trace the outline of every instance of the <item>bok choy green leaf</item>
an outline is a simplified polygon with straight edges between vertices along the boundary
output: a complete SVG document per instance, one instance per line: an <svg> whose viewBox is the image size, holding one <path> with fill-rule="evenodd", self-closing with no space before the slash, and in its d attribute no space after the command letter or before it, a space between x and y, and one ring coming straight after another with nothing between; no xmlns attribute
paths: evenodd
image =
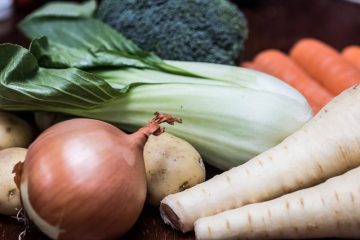
<svg viewBox="0 0 360 240"><path fill-rule="evenodd" d="M105 81L101 78L93 74L75 68L61 69L49 69L39 67L36 58L28 50L17 45L9 44L0 44L0 105L2 109L23 110L48 109L47 105L52 110L62 111L67 108L86 109L93 108L118 96L120 92L115 90Z"/></svg>
<svg viewBox="0 0 360 240"><path fill-rule="evenodd" d="M141 51L138 47L108 26L95 19L50 19L45 22L41 21L35 24L31 21L24 25L21 29L27 29L28 35L34 38L41 38L32 43L30 49L38 58L41 64L45 67L66 67L89 68L104 66L128 66L144 68L147 67L156 67L156 63L163 63L155 55ZM51 42L50 46L45 38L40 37L45 36Z"/></svg>
<svg viewBox="0 0 360 240"><path fill-rule="evenodd" d="M40 64L45 67L59 68L70 67L75 67L84 69L104 66L111 67L126 67L151 68L186 75L192 75L191 73L187 73L184 69L180 70L166 63L154 54L143 51L137 47L134 43L127 39L109 26L96 19L84 17L80 15L78 18L56 14L51 17L35 12L20 23L20 29L30 38L35 39L30 47L30 51L38 58ZM41 10L45 12L53 12L53 5L51 4ZM46 43L49 39L50 44ZM43 38L44 35L48 40Z"/></svg>
<svg viewBox="0 0 360 240"><path fill-rule="evenodd" d="M70 18L89 17L93 17L97 7L96 0L89 0L82 3L63 2L59 1L53 2L38 9L34 12L26 17L23 21L24 22L36 19L42 18L65 17Z"/></svg>

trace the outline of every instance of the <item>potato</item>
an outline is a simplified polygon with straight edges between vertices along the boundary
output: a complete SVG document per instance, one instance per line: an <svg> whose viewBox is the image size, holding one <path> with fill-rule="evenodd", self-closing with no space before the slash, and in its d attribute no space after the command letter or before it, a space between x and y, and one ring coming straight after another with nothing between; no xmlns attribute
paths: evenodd
<svg viewBox="0 0 360 240"><path fill-rule="evenodd" d="M147 202L152 205L159 205L160 201L167 195L178 192L202 182L205 180L205 168L200 154L196 151L192 145L185 141L168 133L163 133L158 136L150 136L144 147L144 158L146 171L148 191Z"/></svg>
<svg viewBox="0 0 360 240"><path fill-rule="evenodd" d="M0 112L0 150L7 148L14 147L27 147L30 143L32 139L32 131L29 124L20 118L10 113Z"/></svg>
<svg viewBox="0 0 360 240"><path fill-rule="evenodd" d="M62 121L64 121L70 119L71 117L67 115L59 113L49 112L35 112L34 115L35 124L39 130L43 131L50 127L51 126Z"/></svg>
<svg viewBox="0 0 360 240"><path fill-rule="evenodd" d="M28 149L22 148L9 148L0 151L0 214L15 215L21 207L20 192L18 188L15 183L14 179L15 173L13 173L13 169L15 165L19 162L24 162L27 150Z"/></svg>

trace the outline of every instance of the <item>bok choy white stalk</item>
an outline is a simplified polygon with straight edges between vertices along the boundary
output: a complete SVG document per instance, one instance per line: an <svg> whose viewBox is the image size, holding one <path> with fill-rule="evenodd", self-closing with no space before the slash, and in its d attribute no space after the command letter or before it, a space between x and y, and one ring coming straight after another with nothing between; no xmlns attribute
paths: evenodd
<svg viewBox="0 0 360 240"><path fill-rule="evenodd" d="M276 79L261 73L239 69L232 78L239 81L244 80L243 85L229 84L222 81L203 81L186 77L181 77L180 81L170 82L165 79L161 82L153 84L146 84L142 83L132 88L125 94L86 113L88 117L93 117L117 123L123 128L134 131L136 126L143 124L154 111L167 112L183 118L183 124L167 127L167 131L187 140L197 148L207 162L221 169L227 169L240 164L256 155L277 144L305 123L311 116L311 111L303 97L294 90ZM142 79L145 83L154 79L159 80L158 73L150 70L138 70L129 72L125 71L115 71L100 73L113 87L124 79ZM210 64L205 64L209 68L215 68ZM230 72L234 67L229 67ZM131 73L131 78L126 76Z"/></svg>
<svg viewBox="0 0 360 240"><path fill-rule="evenodd" d="M165 112L182 118L183 124L167 128L168 131L192 143L198 150L206 161L214 166L224 170L240 164L273 146L298 129L312 116L311 109L303 96L285 83L265 74L237 67L214 64L172 61L164 61L153 54L144 52L113 29L97 20L89 17L85 10L75 9L72 14L68 8L66 17L60 15L49 5L30 16L21 24L21 28L26 35L35 39L28 50L19 46L8 44L0 44L0 108L7 110L49 111L66 113L109 121L122 128L130 131L144 125L154 112Z"/></svg>

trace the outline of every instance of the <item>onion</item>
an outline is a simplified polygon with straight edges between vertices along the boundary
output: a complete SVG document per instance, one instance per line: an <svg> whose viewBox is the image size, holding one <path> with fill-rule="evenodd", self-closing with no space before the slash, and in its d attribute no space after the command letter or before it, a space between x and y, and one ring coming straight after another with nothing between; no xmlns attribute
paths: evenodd
<svg viewBox="0 0 360 240"><path fill-rule="evenodd" d="M181 121L169 115L156 113L156 117L145 126L134 133L129 135L109 124L101 121L89 119L73 119L59 123L51 127L41 134L29 148L24 164L16 169L21 176L20 188L23 206L29 218L47 235L53 239L112 239L120 237L130 229L136 221L142 210L146 195L146 178L143 159L143 147L149 135L153 134L157 135L163 132L163 128L158 125L163 122L173 123Z"/></svg>

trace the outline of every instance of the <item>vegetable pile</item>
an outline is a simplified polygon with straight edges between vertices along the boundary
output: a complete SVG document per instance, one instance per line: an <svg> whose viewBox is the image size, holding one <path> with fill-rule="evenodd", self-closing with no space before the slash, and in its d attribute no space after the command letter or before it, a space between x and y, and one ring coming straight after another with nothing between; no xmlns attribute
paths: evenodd
<svg viewBox="0 0 360 240"><path fill-rule="evenodd" d="M175 228L185 232L192 230L195 222L195 235L201 239L207 239L258 238L298 238L305 235L309 238L324 237L360 237L360 232L357 224L360 220L359 215L353 212L352 208L347 206L341 207L341 201L348 202L353 192L353 198L358 197L358 183L348 183L346 186L332 183L338 180L331 180L323 186L297 193L291 194L268 203L250 205L246 207L245 205L275 198L281 195L318 184L329 178L343 174L347 171L360 166L360 129L358 125L360 117L360 88L357 84L336 97L329 103L313 118L299 130L287 138L279 145L262 153L241 166L236 167L190 189L165 197L161 203L161 213L164 221ZM326 217L313 217L323 213L326 216L334 216L333 221ZM321 204L321 196L329 205L325 205L320 208ZM314 192L318 193L313 196L306 195ZM237 208L237 210L226 212L228 210ZM336 204L340 205L333 208Z"/></svg>
<svg viewBox="0 0 360 240"><path fill-rule="evenodd" d="M0 54L5 57L0 64L2 83L0 90L4 100L0 102L0 108L9 110L46 111L60 112L108 121L116 124L124 130L131 131L145 124L149 115L156 111L170 113L183 119L181 126L167 128L169 132L187 141L194 146L209 164L224 170L238 165L280 142L287 136L298 129L311 118L312 114L307 102L300 93L277 79L261 73L237 67L207 63L172 61L165 61L153 54L145 52L111 28L98 20L83 15L91 16L93 9L88 6L68 9L66 14L60 15L55 11L60 7L56 4L46 6L26 18L21 24L21 29L30 37L34 38L28 50L12 44L0 44ZM13 66L7 69L10 60Z"/></svg>
<svg viewBox="0 0 360 240"><path fill-rule="evenodd" d="M113 239L126 233L135 222L140 214L144 204L146 195L146 181L143 154L143 148L150 134L160 135L163 131L159 124L165 122L172 124L180 121L172 116L161 114L156 114L155 118L136 132L129 135L109 124L101 121L90 119L72 119L57 124L44 131L30 146L23 166L17 172L21 177L20 188L23 205L30 219L48 236L53 239Z"/></svg>
<svg viewBox="0 0 360 240"><path fill-rule="evenodd" d="M261 152L273 146L298 129L312 117L311 109L303 96L291 87L268 75L237 67L206 63L161 60L156 54L143 51L115 30L93 17L96 6L94 0L83 4L57 2L45 6L24 19L19 27L32 41L28 49L12 44L0 44L0 95L0 109L15 111L47 111L103 120L113 123L127 131L131 131L145 124L152 113L158 111L171 113L184 119L182 125L167 128L174 136L154 144L151 139L143 152L146 137L158 129L151 125L129 136L107 123L88 119L73 119L48 127L55 121L61 120L37 113L36 121L41 129L46 129L32 144L26 156L24 164L17 164L15 168L24 209L29 218L48 236L54 239L85 239L91 236L101 240L122 236L134 224L143 206L148 188L148 202L155 205L166 195L180 191L204 181L205 175L202 159L219 168L226 169L240 164ZM166 121L160 115L156 123ZM163 159L159 158L158 153L165 154ZM146 158L146 170L142 157ZM103 188L102 194L97 193Z"/></svg>
<svg viewBox="0 0 360 240"><path fill-rule="evenodd" d="M164 60L154 53L145 51L153 48L159 39L167 44L171 53L178 53L156 29L147 26L153 24L174 28L172 20L184 27L179 29L194 32L199 38L194 43L205 42L199 32L214 29L217 41L224 43L225 53L216 48L207 54L200 48L193 52L199 59L189 54L182 47L180 52L190 59L229 63L235 60L234 49L238 54L247 32L245 19L228 1L181 1L180 10L191 8L185 18L180 18L183 12L161 12L166 8L174 10L180 1L120 1L104 0L97 14L95 1L76 3L56 2L46 5L25 18L20 25L21 30L32 40L28 49L11 43L0 44L0 110L35 112L35 123L42 132L29 147L33 132L28 124L10 113L0 113L0 133L4 135L0 142L0 158L0 214L14 215L23 207L27 216L43 232L52 239L114 239L122 236L134 225L146 202L159 207L164 222L183 232L194 230L197 239L274 238L360 237L360 215L357 211L359 185L356 180L360 173L360 127L360 93L359 46L347 47L341 54L318 40L304 39L293 46L289 56L277 50L266 50L257 55L254 61L242 65L255 70L221 64ZM226 171L204 182L206 173L202 159L209 164ZM113 25L116 29L150 45L144 50L96 17ZM211 27L194 22L205 17L214 16L211 21L217 23ZM132 29L146 20L147 37L140 35L142 28ZM167 127L167 134L159 124L167 122L171 125L179 121L183 124ZM234 47L227 35L241 39ZM141 20L130 26L135 15ZM183 38L183 31L173 38ZM149 118L155 111L155 117L148 123ZM165 19L166 14L170 14L171 19ZM317 114L312 118L312 109Z"/></svg>
<svg viewBox="0 0 360 240"><path fill-rule="evenodd" d="M247 22L245 17L239 9L227 0L204 0L200 1L188 0L153 0L149 1L137 0L102 0L97 13L97 17L117 30L136 44L143 50L154 52L163 59L176 60L206 62L228 64L234 65L238 63L244 48L244 43L247 38L248 33Z"/></svg>

